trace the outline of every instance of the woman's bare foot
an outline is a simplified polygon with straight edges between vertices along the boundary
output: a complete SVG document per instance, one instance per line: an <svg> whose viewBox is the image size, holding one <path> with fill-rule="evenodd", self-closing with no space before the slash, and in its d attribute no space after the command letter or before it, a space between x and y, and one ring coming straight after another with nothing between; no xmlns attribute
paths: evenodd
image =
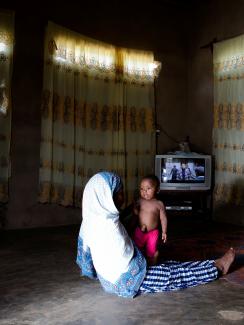
<svg viewBox="0 0 244 325"><path fill-rule="evenodd" d="M229 269L235 258L235 252L233 248L231 247L223 256L215 261L215 265L220 272L222 272L223 275L227 274Z"/></svg>

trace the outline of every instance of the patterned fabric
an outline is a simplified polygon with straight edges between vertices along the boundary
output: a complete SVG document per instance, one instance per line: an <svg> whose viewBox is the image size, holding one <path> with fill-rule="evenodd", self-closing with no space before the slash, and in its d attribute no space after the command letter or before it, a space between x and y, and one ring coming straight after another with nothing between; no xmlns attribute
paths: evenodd
<svg viewBox="0 0 244 325"><path fill-rule="evenodd" d="M0 12L0 202L6 203L8 201L8 197L9 179L11 175L10 160L10 153L11 131L11 89L12 67L13 55L14 33L14 12Z"/></svg>
<svg viewBox="0 0 244 325"><path fill-rule="evenodd" d="M83 243L82 238L78 237L78 248L77 259L76 261L81 270L81 275L86 276L92 279L99 279L100 282L104 290L109 293L115 294L119 296L126 297L134 297L138 292L140 286L145 276L144 272L141 271L145 269L146 263L144 258L140 251L134 245L134 255L129 265L127 272L123 273L115 283L110 282L104 279L101 275L97 274L93 264L91 253L89 247L86 252L83 249Z"/></svg>
<svg viewBox="0 0 244 325"><path fill-rule="evenodd" d="M141 293L149 293L167 291L172 291L186 288L191 287L210 282L216 279L218 275L217 269L214 265L214 261L210 260L205 261L187 262L183 262L169 261L157 266L152 266L148 268L145 278L142 283L140 290Z"/></svg>
<svg viewBox="0 0 244 325"><path fill-rule="evenodd" d="M146 271L146 262L144 257L134 246L124 227L120 222L119 217L119 213L113 201L113 194L120 189L122 185L121 180L117 175L111 172L101 172L93 176L87 184L84 190L82 202L82 222L79 234L78 242L77 263L81 270L81 274L94 278L98 277L102 285L106 291L125 297L131 297L135 296L144 278Z"/></svg>
<svg viewBox="0 0 244 325"><path fill-rule="evenodd" d="M80 207L82 194L86 183L94 174L102 170L113 170L123 178L126 204L131 202L141 177L152 172L154 168L155 140L154 113L154 91L153 52L147 52L116 49L113 46L92 40L49 22L47 29L45 41L45 55L43 83L43 93L41 111L40 180L39 201L43 203L56 203L65 206L76 206Z"/></svg>
<svg viewBox="0 0 244 325"><path fill-rule="evenodd" d="M161 68L160 62L155 61L154 58L153 53L149 51L135 50L118 47L95 40L76 33L50 22L48 24L48 41L47 46L50 59L54 57L59 65L65 64L67 70L73 68L77 73L81 72L85 74L92 74L98 79L109 81L112 80L118 83L126 83L124 82L141 84L148 83L152 83L157 76ZM53 63L49 59L49 64Z"/></svg>
<svg viewBox="0 0 244 325"><path fill-rule="evenodd" d="M92 279L97 279L97 276L96 271L93 264L91 253L89 247L86 248L86 251L83 247L83 241L81 237L78 237L78 242L77 257L76 262L80 268L81 270L81 274L82 276L86 276Z"/></svg>
<svg viewBox="0 0 244 325"><path fill-rule="evenodd" d="M100 174L105 180L109 185L113 194L118 192L122 187L122 183L121 179L117 174L109 172L100 172Z"/></svg>
<svg viewBox="0 0 244 325"><path fill-rule="evenodd" d="M238 37L214 44L214 117L213 140L213 147L215 158L215 180L214 199L216 207L223 205L230 204L240 206L244 206L244 90L244 35Z"/></svg>
<svg viewBox="0 0 244 325"><path fill-rule="evenodd" d="M113 284L113 283L107 281L98 275L98 277L105 291L109 293L113 293L123 297L131 298L136 296L143 280L145 276L146 261L141 253L138 248L134 245L134 255L129 265L129 267L126 273L122 274L120 278Z"/></svg>

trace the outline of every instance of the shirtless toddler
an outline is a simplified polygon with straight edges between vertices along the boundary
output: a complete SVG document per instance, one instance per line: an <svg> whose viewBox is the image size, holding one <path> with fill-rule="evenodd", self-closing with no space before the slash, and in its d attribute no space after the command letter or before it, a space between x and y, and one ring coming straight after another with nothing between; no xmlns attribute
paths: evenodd
<svg viewBox="0 0 244 325"><path fill-rule="evenodd" d="M158 178L154 175L150 175L145 177L141 180L140 189L140 198L137 202L134 207L134 213L138 218L138 225L134 233L133 238L138 248L144 251L146 257L149 264L152 265L156 264L159 253L157 248L160 234L160 228L159 230L160 223L162 230L162 239L165 244L167 237L167 219L165 211L164 204L160 201L156 199L156 195L159 189L160 184Z"/></svg>

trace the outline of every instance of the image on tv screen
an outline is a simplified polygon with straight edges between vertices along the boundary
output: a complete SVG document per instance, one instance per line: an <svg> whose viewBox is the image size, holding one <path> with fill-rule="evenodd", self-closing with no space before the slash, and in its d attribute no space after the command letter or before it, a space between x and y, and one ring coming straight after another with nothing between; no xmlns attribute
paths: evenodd
<svg viewBox="0 0 244 325"><path fill-rule="evenodd" d="M197 158L175 158L166 158L161 160L161 181L164 183L205 183L205 159Z"/></svg>

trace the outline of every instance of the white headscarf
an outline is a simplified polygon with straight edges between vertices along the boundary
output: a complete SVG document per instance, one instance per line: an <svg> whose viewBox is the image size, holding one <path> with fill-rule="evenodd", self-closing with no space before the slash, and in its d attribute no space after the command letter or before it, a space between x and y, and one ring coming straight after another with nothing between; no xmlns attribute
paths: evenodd
<svg viewBox="0 0 244 325"><path fill-rule="evenodd" d="M79 236L78 253L77 262L83 271L82 275L87 275L91 277L97 274L99 279L104 287L104 282L110 286L115 283L117 288L119 280L121 286L133 286L138 288L144 277L146 268L145 260L138 250L134 248L134 246L124 227L119 220L119 213L113 201L113 194L117 192L122 185L120 178L116 174L108 172L102 172L93 176L89 181L84 189L82 205L82 214L83 218ZM126 276L126 284L121 284L121 277L128 272ZM131 284L127 284L129 277Z"/></svg>

